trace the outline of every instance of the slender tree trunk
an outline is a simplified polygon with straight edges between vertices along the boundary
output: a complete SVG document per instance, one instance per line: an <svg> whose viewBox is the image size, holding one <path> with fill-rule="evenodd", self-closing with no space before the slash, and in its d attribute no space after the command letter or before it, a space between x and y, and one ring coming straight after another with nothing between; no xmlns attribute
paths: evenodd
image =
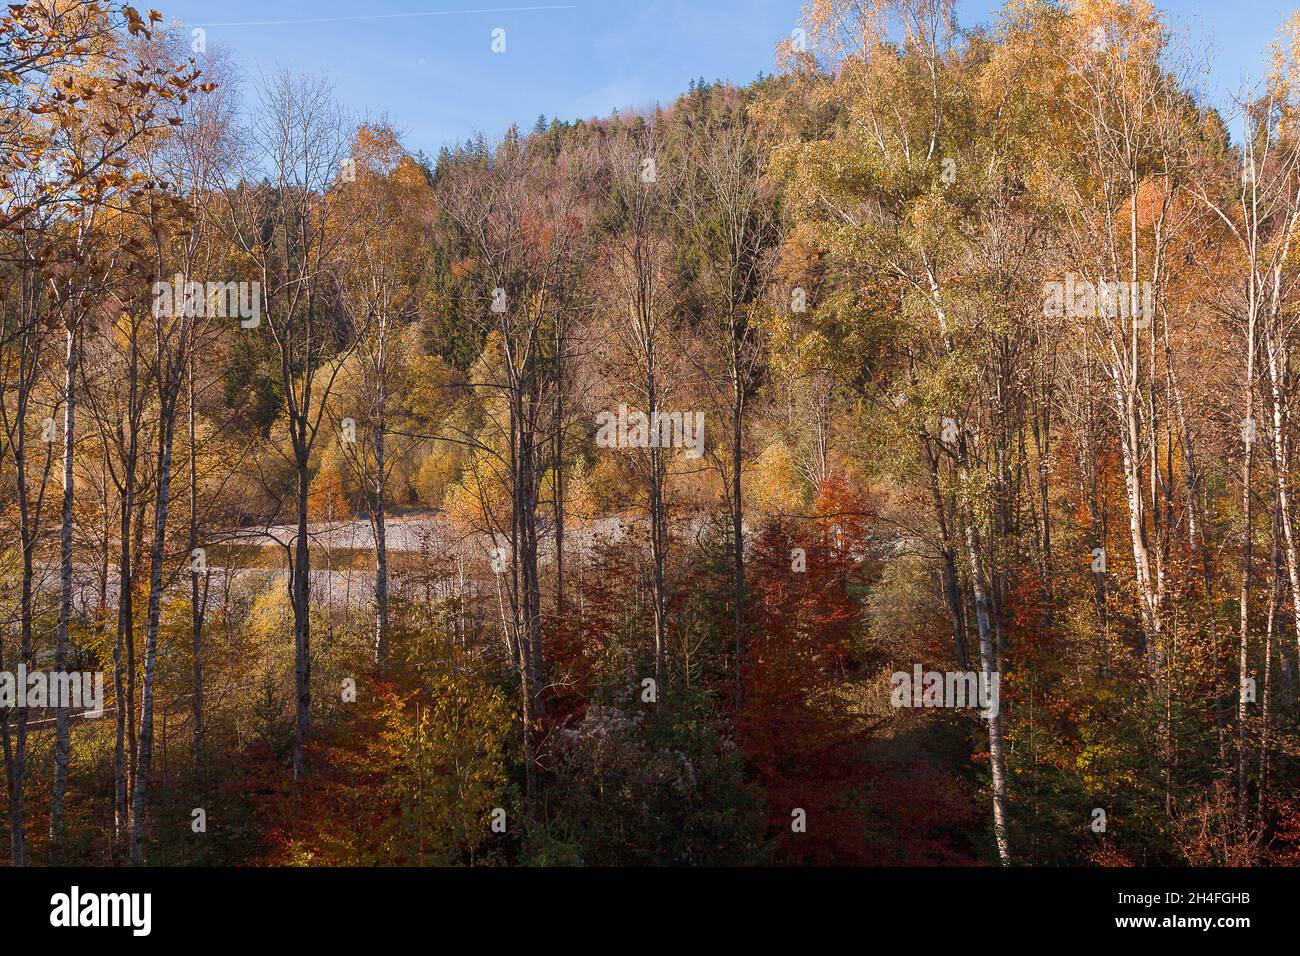
<svg viewBox="0 0 1300 956"><path fill-rule="evenodd" d="M72 606L73 574L74 466L76 407L75 386L80 357L80 329L70 318L66 341L62 508L60 538L60 603L57 626L55 672L66 673L69 651L69 628ZM52 863L61 863L65 833L64 803L67 784L70 723L70 712L67 700L62 700L57 708L50 834L50 858Z"/></svg>
<svg viewBox="0 0 1300 956"><path fill-rule="evenodd" d="M1279 509L1275 492L1273 505L1271 534L1272 550L1269 567L1270 589L1268 616L1266 626L1262 696L1261 732L1259 750L1258 811L1260 823L1264 823L1267 802L1269 759L1273 644L1277 621L1280 596L1281 558L1278 533Z"/></svg>
<svg viewBox="0 0 1300 956"><path fill-rule="evenodd" d="M193 716L193 768L197 783L202 768L203 740L205 731L203 701L203 634L206 588L200 589L200 578L207 575L206 564L202 572L196 569L194 561L199 539L199 527L197 507L197 461L194 356L192 350L187 357L188 371L188 411L189 521L188 550L190 565L191 617L193 668L192 712Z"/></svg>
<svg viewBox="0 0 1300 956"><path fill-rule="evenodd" d="M295 781L301 781L305 775L304 747L309 733L310 707L310 681L311 669L309 581L310 565L308 514L309 476L306 450L303 446L297 454L297 534L291 572L291 592L295 623L295 730L293 742L293 775Z"/></svg>
<svg viewBox="0 0 1300 956"><path fill-rule="evenodd" d="M543 718L545 710L543 696L545 677L542 649L541 593L538 566L537 506L540 483L537 466L537 434L533 426L533 420L531 416L521 419L525 426L521 436L520 473L522 494L520 516L520 530L522 545L520 560L524 631L529 647L529 661L532 681L533 711L539 721Z"/></svg>
<svg viewBox="0 0 1300 956"><path fill-rule="evenodd" d="M127 813L124 819L124 835L129 831L129 810L133 796L136 766L138 758L138 742L136 680L138 673L136 654L134 622L133 617L126 635L126 650L127 760ZM148 503L147 498L133 503L135 512L131 519L133 539L129 581L133 582L141 577L142 572L141 563L145 550L145 520ZM131 601L131 614L135 615L133 595Z"/></svg>
<svg viewBox="0 0 1300 956"><path fill-rule="evenodd" d="M7 787L12 867L27 866L24 801L27 729L27 707L12 708L0 716L0 742L3 746ZM16 418L17 435L14 441L16 488L19 501L22 566L20 586L20 636L19 659L26 667L31 665L33 559L35 543L27 497L25 436L22 431L26 426L26 394L19 396ZM13 738L10 729L10 718L16 709L16 726Z"/></svg>
<svg viewBox="0 0 1300 956"><path fill-rule="evenodd" d="M1142 484L1140 427L1134 389L1117 386L1115 396L1121 427L1121 446L1128 503L1130 533L1143 629L1144 654L1153 665L1157 658L1162 625L1159 605L1153 579L1145 519L1146 509Z"/></svg>
<svg viewBox="0 0 1300 956"><path fill-rule="evenodd" d="M386 474L385 421L382 406L374 438L374 447L376 462L375 500L373 517L376 554L375 591L376 611L375 666L382 671L387 666L389 623L388 560L386 540Z"/></svg>
<svg viewBox="0 0 1300 956"><path fill-rule="evenodd" d="M971 567L971 578L975 601L977 625L979 635L981 668L988 687L992 687L993 675L999 673L1000 665L996 656L990 618L990 608L983 560L973 516L968 503L963 505L964 538ZM987 719L993 799L994 835L1000 863L1005 866L1011 863L1008 835L1007 782L1000 700L994 714Z"/></svg>
<svg viewBox="0 0 1300 956"><path fill-rule="evenodd" d="M18 391L15 400L13 425L8 437L14 456L14 477L19 519L19 532L22 551L19 612L19 661L30 670L32 666L34 555L38 537L39 511L33 515L29 497L26 429L29 401L37 370L40 345L39 331L28 327L19 337ZM16 726L11 738L10 720L14 715L12 710L0 716L0 742L3 746L7 788L12 867L25 867L28 863L26 842L25 785L28 708L16 708ZM51 455L47 453L47 465L41 481L42 498Z"/></svg>
<svg viewBox="0 0 1300 956"><path fill-rule="evenodd" d="M16 424L20 430L15 446L16 482L19 499L22 566L20 589L20 661L30 669L32 662L32 636L34 556L35 542L27 500L25 436L20 432L25 426L26 397L21 400ZM16 731L11 743L9 713L4 714L0 727L2 733L7 785L12 867L27 866L24 802L28 708L16 708Z"/></svg>
<svg viewBox="0 0 1300 956"><path fill-rule="evenodd" d="M565 526L564 442L566 421L565 392L566 343L563 319L557 315L555 323L556 373L555 377L554 426L554 446L552 491L554 524L555 612L557 620L562 620L565 609L565 575L564 552Z"/></svg>
<svg viewBox="0 0 1300 956"><path fill-rule="evenodd" d="M655 684L661 701L665 692L666 668L666 622L665 577L667 542L666 516L664 512L664 474L663 453L658 441L652 441L650 449L649 504L651 541ZM643 346L646 365L646 380L647 414L650 422L655 422L658 411L659 394L654 355L654 342L651 335L643 332ZM739 698L740 661L737 657L737 693ZM641 324L644 331L648 327L648 319Z"/></svg>
<svg viewBox="0 0 1300 956"><path fill-rule="evenodd" d="M520 691L525 759L525 819L530 822L537 807L541 791L537 768L544 709L540 622L540 593L537 580L536 475L534 464L534 437L526 405L529 369L525 369L521 377L512 381L510 434L511 438L512 524L511 610L513 630L517 633L515 650L521 682Z"/></svg>
<svg viewBox="0 0 1300 956"><path fill-rule="evenodd" d="M733 393L731 449L732 487L731 491L732 513L734 632L736 663L737 712L744 706L743 664L745 648L744 622L745 614L745 579L742 480L744 392L739 367L739 345L733 321L732 350L732 387Z"/></svg>
<svg viewBox="0 0 1300 956"><path fill-rule="evenodd" d="M1271 403L1275 484L1280 514L1279 520L1283 530L1283 548L1291 593L1297 649L1300 653L1300 559L1293 529L1293 514L1291 494L1289 442L1287 435L1289 417L1283 385L1286 367L1285 344L1274 327L1268 347L1269 381Z"/></svg>
<svg viewBox="0 0 1300 956"><path fill-rule="evenodd" d="M132 720L128 751L128 723L134 711L133 681L134 659L132 651L134 640L132 524L134 514L139 430L138 355L135 326L133 322L129 346L127 430L120 495L118 593L117 629L114 647L114 690L117 703L115 719L114 770L115 797L114 808L115 841L120 849L125 848L129 826L129 793L134 765L134 728Z"/></svg>
<svg viewBox="0 0 1300 956"><path fill-rule="evenodd" d="M1253 416L1254 400L1254 372L1256 339L1254 304L1252 300L1247 326L1247 363L1245 384L1244 415L1241 428L1244 447L1242 470L1242 509L1244 532L1241 580L1239 603L1240 615L1238 661L1238 706L1237 710L1238 742L1238 827L1244 831L1247 820L1247 750L1246 746L1247 700L1247 688L1249 680L1249 626L1251 566L1253 556L1252 495L1252 478L1256 430Z"/></svg>
<svg viewBox="0 0 1300 956"><path fill-rule="evenodd" d="M389 593L388 560L386 537L386 486L387 370L387 343L388 327L386 315L381 314L378 330L377 353L369 370L374 375L375 412L372 430L375 465L374 499L372 503L372 523L376 552L375 583L375 615L374 663L379 671L385 670L388 662L389 616ZM361 472L364 478L365 471L362 465Z"/></svg>
<svg viewBox="0 0 1300 956"><path fill-rule="evenodd" d="M155 677L162 594L162 575L165 552L171 475L176 396L178 383L163 385L171 393L162 397L159 428L159 463L155 504L155 526L150 558L150 577L146 631L144 677L139 740L132 800L130 855L132 863L139 864L143 859L144 828L148 811L148 787L153 755L153 720L155 697Z"/></svg>
<svg viewBox="0 0 1300 956"><path fill-rule="evenodd" d="M1242 581L1239 601L1240 611L1238 658L1237 723L1237 826L1243 837L1248 823L1247 731L1249 668L1249 607L1254 530L1252 522L1252 476L1256 427L1253 415L1254 404L1255 370L1259 310L1256 231L1251 229L1247 241L1247 253L1250 264L1246 294L1247 361L1244 388L1244 415L1241 426L1244 449L1242 471L1242 506L1244 538L1242 552ZM1246 212L1248 221L1257 210L1250 203Z"/></svg>
<svg viewBox="0 0 1300 956"><path fill-rule="evenodd" d="M923 431L917 437L927 465L927 481L939 535L942 577L945 596L953 623L955 653L963 669L968 669L970 661L967 633L965 604L960 594L955 545L948 520L939 479L939 459L928 434Z"/></svg>

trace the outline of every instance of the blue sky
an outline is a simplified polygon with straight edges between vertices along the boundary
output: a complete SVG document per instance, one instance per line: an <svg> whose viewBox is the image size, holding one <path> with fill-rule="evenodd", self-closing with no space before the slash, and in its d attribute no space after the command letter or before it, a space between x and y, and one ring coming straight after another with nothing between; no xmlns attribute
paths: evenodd
<svg viewBox="0 0 1300 956"><path fill-rule="evenodd" d="M695 77L745 82L773 69L774 45L798 24L801 0L367 0L363 3L317 0L159 0L165 16L206 29L208 42L229 49L246 74L278 65L331 76L341 102L362 117L387 117L402 133L408 147L431 153L480 131L495 139L513 122L527 129L540 113L572 120L671 101ZM1262 64L1262 52L1287 14L1296 8L1295 0L1163 0L1169 19L1213 52L1212 94L1219 100ZM960 21L967 25L983 21L1001 4L990 0L959 0ZM505 53L492 53L492 31L505 30Z"/></svg>

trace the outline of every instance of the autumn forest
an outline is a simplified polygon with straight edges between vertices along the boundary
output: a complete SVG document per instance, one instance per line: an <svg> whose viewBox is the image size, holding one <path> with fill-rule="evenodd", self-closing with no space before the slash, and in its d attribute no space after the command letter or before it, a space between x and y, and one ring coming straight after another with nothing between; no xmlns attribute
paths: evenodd
<svg viewBox="0 0 1300 956"><path fill-rule="evenodd" d="M0 727L5 779L0 827L9 864L23 866L1272 866L1300 864L1300 392L1300 149L1300 13L1228 103L1205 95L1205 39L1178 30L1153 0L1011 0L985 24L959 23L952 0L811 0L753 83L692 80L673 102L578 120L542 117L429 154L409 147L397 120L357 118L323 75L245 68L231 52L162 12L101 0L28 0L0 11Z"/></svg>

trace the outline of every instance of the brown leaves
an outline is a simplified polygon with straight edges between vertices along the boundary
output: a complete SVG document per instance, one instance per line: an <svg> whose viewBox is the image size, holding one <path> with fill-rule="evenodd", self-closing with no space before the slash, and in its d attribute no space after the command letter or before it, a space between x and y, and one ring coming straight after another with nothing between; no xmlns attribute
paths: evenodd
<svg viewBox="0 0 1300 956"><path fill-rule="evenodd" d="M123 13L127 20L127 30L134 36L142 36L147 39L150 38L151 34L137 11L132 6L124 6Z"/></svg>
<svg viewBox="0 0 1300 956"><path fill-rule="evenodd" d="M161 47L133 42L133 38L153 41L149 27L162 21L162 13L149 9L146 19L134 6L122 5L112 14L106 4L86 3L83 16L62 16L63 5L9 4L0 25L6 41L0 52L0 87L26 87L14 93L14 101L20 105L6 131L8 141L22 144L0 158L0 180L13 183L15 171L28 171L43 165L50 171L33 186L33 198L0 214L0 230L23 228L26 220L46 207L75 218L79 210L109 202L114 192L139 194L154 188L131 169L137 149L182 124L169 104L186 103L200 74L193 60L172 60ZM205 84L205 93L216 85Z"/></svg>

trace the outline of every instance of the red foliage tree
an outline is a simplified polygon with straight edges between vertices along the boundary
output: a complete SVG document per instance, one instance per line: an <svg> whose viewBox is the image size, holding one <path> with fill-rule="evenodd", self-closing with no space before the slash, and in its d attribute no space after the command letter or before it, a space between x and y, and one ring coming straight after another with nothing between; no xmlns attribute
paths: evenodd
<svg viewBox="0 0 1300 956"><path fill-rule="evenodd" d="M850 592L860 578L871 513L842 485L826 487L819 498L816 519L796 525L779 520L760 529L750 563L749 633L743 666L744 704L736 722L739 744L768 797L770 827L778 836L777 858L780 862L834 864L868 862L862 840L864 808L854 795L862 779L869 725L848 712L836 694L852 664L852 637L860 622L861 602ZM793 832L795 810L806 813L806 832Z"/></svg>

